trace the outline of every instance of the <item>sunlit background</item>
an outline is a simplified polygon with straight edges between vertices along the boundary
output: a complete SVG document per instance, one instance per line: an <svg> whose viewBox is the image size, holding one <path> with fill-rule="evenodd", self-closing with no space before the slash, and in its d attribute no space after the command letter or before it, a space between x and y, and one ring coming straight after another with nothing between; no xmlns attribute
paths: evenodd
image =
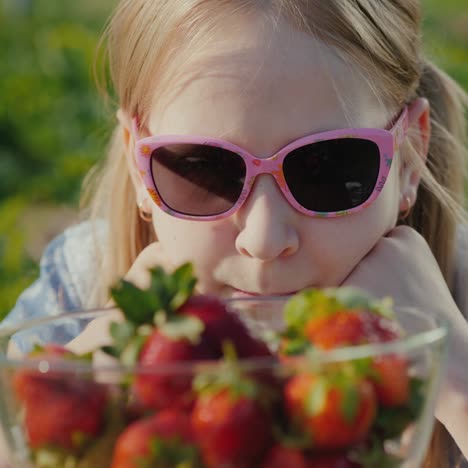
<svg viewBox="0 0 468 468"><path fill-rule="evenodd" d="M45 244L66 226L75 222L82 179L91 166L102 157L110 130L106 117L109 111L96 89L92 71L97 41L106 20L117 0L3 0L0 12L0 319L10 310L19 294L38 275L38 260ZM425 11L424 31L427 54L463 85L468 91L468 0L423 0Z"/></svg>

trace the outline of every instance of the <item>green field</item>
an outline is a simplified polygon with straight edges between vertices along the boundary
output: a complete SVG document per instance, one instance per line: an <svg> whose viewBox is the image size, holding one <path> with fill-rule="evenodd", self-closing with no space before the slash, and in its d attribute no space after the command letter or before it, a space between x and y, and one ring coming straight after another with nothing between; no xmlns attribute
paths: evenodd
<svg viewBox="0 0 468 468"><path fill-rule="evenodd" d="M44 243L60 229L74 214L78 201L81 181L88 170L102 155L110 130L106 120L106 109L95 88L91 67L99 33L115 0L83 0L79 2L42 0L3 0L0 9L0 185L0 318L11 308L18 295L35 277L38 271L37 260ZM468 0L424 0L425 13L424 34L427 54L468 89Z"/></svg>
<svg viewBox="0 0 468 468"><path fill-rule="evenodd" d="M468 90L468 2L465 0L423 0L423 4L425 9L424 32L424 41L426 48L426 54L464 86L464 90Z"/></svg>

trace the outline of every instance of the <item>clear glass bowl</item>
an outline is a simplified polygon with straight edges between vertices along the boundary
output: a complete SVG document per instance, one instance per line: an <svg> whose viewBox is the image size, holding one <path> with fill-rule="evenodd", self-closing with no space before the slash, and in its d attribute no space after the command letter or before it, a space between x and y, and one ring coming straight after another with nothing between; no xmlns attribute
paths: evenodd
<svg viewBox="0 0 468 468"><path fill-rule="evenodd" d="M7 444L11 452L9 460L13 468L63 468L110 467L116 439L128 425L147 414L133 399L132 384L138 374L161 380L176 392L184 387L194 397L189 383L201 372L225 373L225 365L215 361L192 361L157 367L123 366L115 362L76 362L68 360L46 359L30 360L20 356L13 358L7 356L8 343L14 334L19 333L28 338L28 343L33 346L35 337L46 336L51 327L79 328L90 320L106 316L108 309L72 313L27 323L13 329L0 329L0 419ZM316 450L309 447L303 449L314 466L314 456L323 461L315 466L372 467L376 466L419 467L428 445L434 421L433 412L447 348L447 326L437 318L417 310L396 311L396 316L406 336L395 341L313 352L306 357L280 360L267 358L243 360L236 363L247 375L262 379L274 394L274 403L269 409L274 430L270 444L280 434L291 439L290 430L297 435L297 423L289 420L288 406L284 402L285 389L293 377L308 375L328 375L341 366L363 363L394 356L403 359L406 364L405 371L411 380L412 400L400 406L385 408L378 404L375 418L366 437L358 443L339 449ZM42 451L39 460L37 451L31 449L30 429L26 428L25 419L40 431L49 424L49 415L62 410L64 424L63 431L67 431L67 423L85 412L78 409L94 407L102 419L94 437L83 446L79 462L65 454L58 456L56 451ZM254 335L266 337L283 328L282 315L285 297L228 299L228 307L238 314ZM51 402L40 391L35 395L36 401L26 407L14 382L18 375L25 372L32 373L42 379L63 384L65 389L55 394ZM78 403L64 405L61 394L81 388ZM265 461L268 452L265 448L265 455L250 466L268 467ZM354 463L333 465L341 457ZM96 388L105 398L96 402ZM279 343L271 341L269 346L274 349ZM189 406L182 411L191 412L193 406ZM183 467L199 466L187 464Z"/></svg>

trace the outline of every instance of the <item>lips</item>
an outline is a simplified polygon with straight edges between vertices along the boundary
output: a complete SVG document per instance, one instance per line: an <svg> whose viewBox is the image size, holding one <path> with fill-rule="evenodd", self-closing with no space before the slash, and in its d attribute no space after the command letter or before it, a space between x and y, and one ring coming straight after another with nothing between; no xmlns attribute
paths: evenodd
<svg viewBox="0 0 468 468"><path fill-rule="evenodd" d="M249 297L253 297L274 296L287 296L295 294L295 293L299 291L279 292L261 292L263 293L256 292L246 291L233 288L233 292L232 297L236 298Z"/></svg>

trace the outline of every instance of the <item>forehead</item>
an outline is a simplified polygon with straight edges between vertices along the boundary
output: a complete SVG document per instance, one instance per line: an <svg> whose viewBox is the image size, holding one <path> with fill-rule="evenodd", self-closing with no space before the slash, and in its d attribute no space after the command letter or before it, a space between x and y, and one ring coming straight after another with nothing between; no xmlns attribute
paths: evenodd
<svg viewBox="0 0 468 468"><path fill-rule="evenodd" d="M149 128L152 134L187 134L217 137L226 139L258 153L270 153L299 137L324 130L349 127L383 127L387 119L386 113L364 75L355 65L340 58L336 51L308 34L295 30L285 21L274 24L252 17L232 19L217 30L204 42L205 46L195 51L174 71L164 93L155 96L150 113Z"/></svg>

